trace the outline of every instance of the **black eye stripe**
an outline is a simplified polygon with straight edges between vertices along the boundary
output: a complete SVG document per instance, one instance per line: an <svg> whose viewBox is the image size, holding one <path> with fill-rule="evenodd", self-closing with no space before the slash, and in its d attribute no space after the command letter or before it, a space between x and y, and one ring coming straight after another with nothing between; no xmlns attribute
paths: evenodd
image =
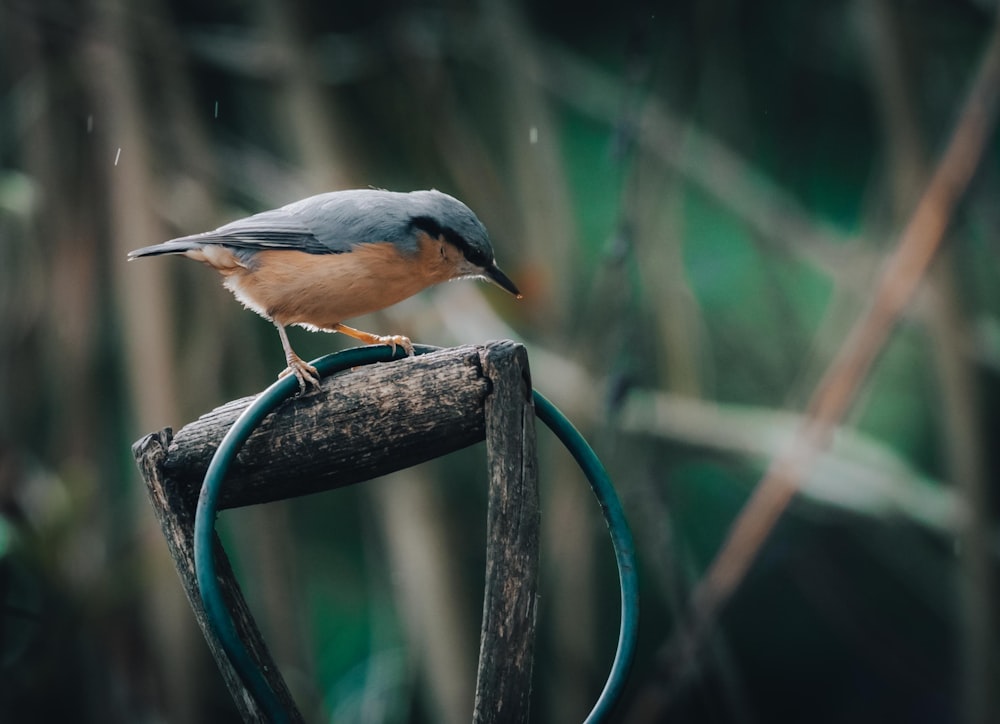
<svg viewBox="0 0 1000 724"><path fill-rule="evenodd" d="M443 229L435 220L429 217L422 216L412 218L411 223L414 227L424 232L433 237L437 237L443 235Z"/></svg>
<svg viewBox="0 0 1000 724"><path fill-rule="evenodd" d="M485 268L491 264L488 256L480 250L471 246L466 239L450 228L443 227L435 220L429 217L413 217L411 222L414 227L436 238L443 235L445 240L460 250L467 261L474 265Z"/></svg>

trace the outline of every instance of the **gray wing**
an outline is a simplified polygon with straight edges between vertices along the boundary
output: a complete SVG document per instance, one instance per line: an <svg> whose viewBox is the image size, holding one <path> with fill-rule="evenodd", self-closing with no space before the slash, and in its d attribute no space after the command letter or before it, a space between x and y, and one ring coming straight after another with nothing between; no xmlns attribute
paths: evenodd
<svg viewBox="0 0 1000 724"><path fill-rule="evenodd" d="M265 212L229 223L213 231L177 238L166 242L130 252L130 258L162 254L181 253L207 245L221 245L243 251L282 250L293 250L316 254L342 253L350 250L351 246L347 243L339 245L321 242L312 228L295 215L289 214L282 209Z"/></svg>
<svg viewBox="0 0 1000 724"><path fill-rule="evenodd" d="M287 248L315 254L345 253L362 244L389 242L398 246L401 251L416 251L418 243L412 221L415 211L414 202L420 194L391 192L371 189L359 189L325 193L291 203L279 209L258 214L222 227L211 234L224 235L226 240L218 242L233 246L244 244L243 248Z"/></svg>
<svg viewBox="0 0 1000 724"><path fill-rule="evenodd" d="M130 258L160 254L181 253L209 244L216 244L247 252L284 249L316 254L334 254L348 252L362 243L393 242L402 250L415 251L418 244L410 222L414 212L413 201L417 195L364 189L325 193L295 202L278 209L264 212L226 224L213 231L183 237L131 252Z"/></svg>

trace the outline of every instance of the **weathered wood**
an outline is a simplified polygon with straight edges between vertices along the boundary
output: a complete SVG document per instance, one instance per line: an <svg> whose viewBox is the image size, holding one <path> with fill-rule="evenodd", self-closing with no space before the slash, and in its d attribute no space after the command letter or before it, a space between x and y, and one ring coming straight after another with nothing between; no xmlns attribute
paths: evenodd
<svg viewBox="0 0 1000 724"><path fill-rule="evenodd" d="M230 468L220 501L221 509L287 498L348 485L399 470L481 441L484 437L483 404L492 387L481 366L487 347L465 346L382 364L371 365L323 379L321 389L288 400L265 419L247 441ZM165 477L185 495L196 500L210 459L236 418L255 398L248 397L225 404L180 429L173 438L164 467Z"/></svg>
<svg viewBox="0 0 1000 724"><path fill-rule="evenodd" d="M234 669L221 645L209 629L195 573L193 541L196 502L172 485L162 474L171 440L170 428L148 435L134 444L133 452L147 486L147 491L155 514L160 523L169 549L191 607L241 716L245 722L267 722L266 718ZM221 544L216 536L214 544L217 572L226 602L237 631L272 688L286 707L291 723L303 721L286 686L265 645L250 613Z"/></svg>
<svg viewBox="0 0 1000 724"><path fill-rule="evenodd" d="M223 508L265 502L347 485L422 462L486 438L490 473L486 584L474 721L487 723L528 721L535 629L539 515L532 392L525 349L511 342L497 342L484 346L469 346L363 368L325 379L321 391L287 401L266 418L248 440L231 467L221 499ZM244 721L264 721L263 716L207 625L195 573L193 543L195 509L205 471L224 434L253 397L223 405L172 435L169 429L146 436L132 447L192 608ZM217 572L239 635L295 721L302 721L252 619L221 544L215 539Z"/></svg>
<svg viewBox="0 0 1000 724"><path fill-rule="evenodd" d="M528 361L523 347L509 343L492 347L484 360L484 373L494 382L494 392L486 399L485 410L487 453L490 477L487 522L487 569L479 663L473 721L484 724L528 722L534 650L539 537L539 511L535 438L535 419Z"/></svg>

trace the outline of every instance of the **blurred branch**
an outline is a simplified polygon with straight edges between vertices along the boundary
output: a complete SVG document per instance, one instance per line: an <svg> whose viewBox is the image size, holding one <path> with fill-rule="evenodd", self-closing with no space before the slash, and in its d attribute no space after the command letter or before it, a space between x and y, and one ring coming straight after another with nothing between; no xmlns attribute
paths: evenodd
<svg viewBox="0 0 1000 724"><path fill-rule="evenodd" d="M935 480L924 477L890 447L856 430L838 429L834 443L811 471L803 492L815 500L863 515L899 514L930 529L951 533L961 521L963 513L952 493ZM654 436L667 441L743 457L771 459L785 449L805 420L804 415L765 408L716 403L638 386L629 393L616 419L622 431L631 435ZM530 344L532 374L538 388L584 427L596 425L600 408L601 382L574 360L538 344ZM506 325L475 288L467 285L448 285L427 296L435 311L414 315L422 319L440 319L455 339L517 338L516 331Z"/></svg>
<svg viewBox="0 0 1000 724"><path fill-rule="evenodd" d="M278 82L294 70L295 63L285 43L271 33L240 26L216 25L197 28L186 33L186 40L192 54L202 61L228 73L267 82ZM360 33L327 34L314 47L319 81L329 85L335 85L364 82L368 77L385 70L385 56L379 52L379 37Z"/></svg>
<svg viewBox="0 0 1000 724"><path fill-rule="evenodd" d="M125 266L128 249L166 237L148 201L159 196L160 189L153 175L155 153L150 144L149 114L142 96L142 80L136 58L141 39L133 20L142 10L120 0L95 0L89 5L94 21L83 42L83 55L90 69L85 74L90 107L100 110L95 116L95 146L100 165L91 172L106 181L106 209L110 254L109 269L115 304L124 341L124 371L138 424L149 427L178 419L180 394L173 359L177 341L162 310L171 308L172 295L162 265ZM154 674L162 691L163 716L180 721L194 721L198 710L194 695L199 672L190 662L194 632L179 590L166 573L170 563L162 547L153 548L153 520L147 513L137 515L141 541L151 547L143 551L147 582L139 608L143 612L155 663Z"/></svg>
<svg viewBox="0 0 1000 724"><path fill-rule="evenodd" d="M977 401L981 398L974 362L962 343L973 335L958 302L959 293L953 255L945 248L930 273L925 319L938 376L941 401L939 424L944 448L947 476L962 497L965 515L958 531L961 544L959 559L961 588L960 611L963 704L965 721L986 724L999 703L994 685L998 664L995 651L998 627L993 545L991 539L993 511L984 461L983 434ZM864 0L857 5L868 57L874 97L879 101L885 142L889 152L890 181L895 215L900 221L928 175L928 164L906 62L900 14L891 0Z"/></svg>
<svg viewBox="0 0 1000 724"><path fill-rule="evenodd" d="M857 431L842 428L837 431L833 445L819 456L803 482L803 493L814 500L835 506L854 513L874 516L896 514L942 534L951 535L964 519L965 512L952 492L937 481L924 477L890 447ZM744 456L753 459L773 459L788 447L806 418L796 413L735 405L724 405L647 390L635 390L619 414L619 425L626 433L651 436L724 454Z"/></svg>
<svg viewBox="0 0 1000 724"><path fill-rule="evenodd" d="M690 662L721 609L741 581L796 492L809 467L814 464L821 450L827 448L902 312L912 298L938 248L957 201L966 188L977 165L994 122L1000 84L1000 22L992 27L989 43L946 150L892 255L887 260L867 311L857 321L845 343L816 390L792 445L776 458L732 526L724 544L693 595L690 621L675 634L673 653L680 657L671 664L682 666Z"/></svg>
<svg viewBox="0 0 1000 724"><path fill-rule="evenodd" d="M551 105L537 84L531 82L528 69L544 61L540 56L542 44L536 40L535 31L525 20L517 6L505 0L490 0L483 3L482 25L487 52L484 56L504 70L495 75L505 137L504 156L509 165L508 189L516 205L518 221L513 230L516 235L526 240L544 240L544 255L539 259L539 244L528 241L520 246L522 264L532 264L549 272L545 281L546 297L544 307L535 321L550 334L565 334L568 321L573 320L572 280L581 266L565 165L561 159L558 124L553 117Z"/></svg>
<svg viewBox="0 0 1000 724"><path fill-rule="evenodd" d="M432 721L450 724L468 721L473 707L476 659L475 623L462 603L468 595L457 572L461 562L459 552L466 542L457 540L449 526L429 526L424 521L445 519L452 514L438 483L423 466L393 474L372 487L372 503L384 541L396 604L405 625L405 638L418 678L426 687L428 700L426 707Z"/></svg>
<svg viewBox="0 0 1000 724"><path fill-rule="evenodd" d="M777 244L839 282L857 289L865 288L866 279L857 275L857 269L868 270L878 261L871 254L829 224L818 222L793 196L718 139L677 118L657 98L647 98L635 129L641 148L655 155L756 230L764 240ZM522 37L518 58L510 67L578 111L613 127L621 117L620 78L553 42L533 43ZM497 193L485 195L476 207L492 206L491 198L502 195L479 141L471 138L464 125L450 120L463 114L447 87L415 70L419 63L403 66L426 92L434 91L434 106L445 101L444 112L436 114L443 158L471 195L485 179ZM240 51L244 48L262 48L274 62L268 61L266 75L288 70L291 61L258 35L213 28L192 35L194 46L204 60L251 78L263 73L253 54ZM399 24L401 45L423 48L422 57L441 57L440 48L447 48L465 60L484 63L483 39L482 28L469 27L445 37L436 26L423 22L415 14L410 24ZM353 50L367 45L353 35L337 39L345 44L353 72L360 76L374 71L381 63ZM471 160L453 146L458 139L460 147L476 152L471 158L486 176L471 174L456 160ZM334 83L344 82L342 77L332 79L320 72L318 80ZM412 34L412 42L402 43Z"/></svg>
<svg viewBox="0 0 1000 724"><path fill-rule="evenodd" d="M648 300L647 309L660 310L649 322L655 327L645 329L649 342L657 345L653 354L662 367L660 387L693 397L701 396L703 390L711 389L715 366L703 364L708 352L708 338L705 319L688 278L684 260L685 242L683 227L684 179L645 154L638 159L639 172L647 181L639 191L637 237L640 241L637 251L638 268Z"/></svg>
<svg viewBox="0 0 1000 724"><path fill-rule="evenodd" d="M312 193L351 187L359 166L349 140L351 133L342 113L336 93L324 92L318 60L312 51L315 47L305 31L305 20L296 13L298 5L272 0L259 0L255 5L261 26L265 29L268 38L285 56L285 62L278 65L281 70L275 113L289 145L291 156L300 166Z"/></svg>
<svg viewBox="0 0 1000 724"><path fill-rule="evenodd" d="M858 288L864 283L855 270L869 268L875 261L868 252L832 227L819 222L791 195L735 152L709 134L679 120L657 98L648 98L636 132L641 148L654 154L757 231L763 239L779 245L789 253L802 259L840 283ZM553 44L547 44L539 53L539 61L529 67L532 79L577 110L612 125L619 116L619 78Z"/></svg>

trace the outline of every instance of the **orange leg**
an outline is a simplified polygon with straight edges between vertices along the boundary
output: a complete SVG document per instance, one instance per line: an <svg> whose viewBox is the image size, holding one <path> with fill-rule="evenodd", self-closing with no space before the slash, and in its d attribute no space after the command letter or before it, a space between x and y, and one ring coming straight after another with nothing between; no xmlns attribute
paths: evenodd
<svg viewBox="0 0 1000 724"><path fill-rule="evenodd" d="M370 345L379 345L383 344L390 345L394 353L397 345L403 348L409 356L414 356L414 349L412 343L409 338L399 335L382 336L366 332L341 324L337 324L329 329L332 331L339 332L352 337Z"/></svg>

